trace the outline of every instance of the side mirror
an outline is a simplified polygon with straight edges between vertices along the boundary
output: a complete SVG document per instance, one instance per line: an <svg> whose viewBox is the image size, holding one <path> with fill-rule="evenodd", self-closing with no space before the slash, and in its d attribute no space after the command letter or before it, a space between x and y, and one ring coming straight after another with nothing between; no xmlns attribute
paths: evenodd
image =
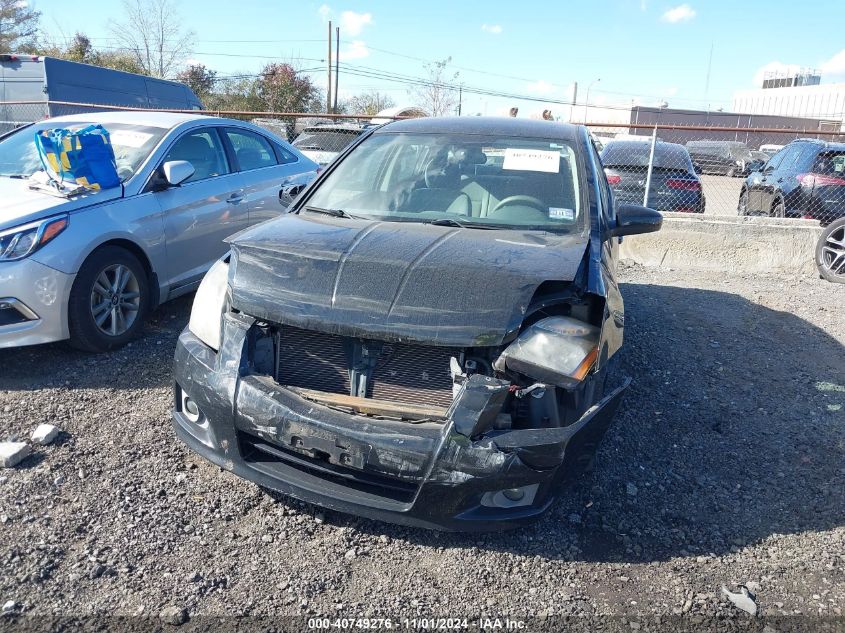
<svg viewBox="0 0 845 633"><path fill-rule="evenodd" d="M171 186L178 186L184 182L194 174L195 170L193 166L190 162L182 160L166 161L162 166L162 172L167 183Z"/></svg>
<svg viewBox="0 0 845 633"><path fill-rule="evenodd" d="M699 175L702 174L702 169L700 164L694 161L693 166L694 172Z"/></svg>
<svg viewBox="0 0 845 633"><path fill-rule="evenodd" d="M655 210L645 207L628 204L622 204L617 206L616 215L616 226L610 229L606 234L606 238L640 234L658 231L661 227L663 218L662 214Z"/></svg>
<svg viewBox="0 0 845 633"><path fill-rule="evenodd" d="M750 162L747 166L749 172L756 172L761 170L764 166L765 162L759 159L755 159Z"/></svg>
<svg viewBox="0 0 845 633"><path fill-rule="evenodd" d="M308 185L299 183L301 184L293 184L282 187L279 193L279 200L283 206L287 206L295 200Z"/></svg>

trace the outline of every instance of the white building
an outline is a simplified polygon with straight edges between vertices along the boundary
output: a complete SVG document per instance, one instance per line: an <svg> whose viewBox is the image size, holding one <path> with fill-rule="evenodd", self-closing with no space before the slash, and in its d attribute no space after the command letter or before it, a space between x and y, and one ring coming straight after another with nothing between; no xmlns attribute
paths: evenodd
<svg viewBox="0 0 845 633"><path fill-rule="evenodd" d="M732 99L732 111L750 114L785 116L829 120L845 123L845 83L806 85L786 87L761 88L737 91Z"/></svg>

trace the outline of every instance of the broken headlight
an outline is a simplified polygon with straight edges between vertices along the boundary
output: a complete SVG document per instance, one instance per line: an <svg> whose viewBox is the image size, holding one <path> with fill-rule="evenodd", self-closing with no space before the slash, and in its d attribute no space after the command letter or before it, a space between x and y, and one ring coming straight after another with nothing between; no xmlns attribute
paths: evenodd
<svg viewBox="0 0 845 633"><path fill-rule="evenodd" d="M212 266L203 278L195 296L189 322L189 330L204 343L216 351L220 349L222 316L225 309L229 268L227 255Z"/></svg>
<svg viewBox="0 0 845 633"><path fill-rule="evenodd" d="M521 373L541 382L566 388L573 388L587 376L597 360L600 328L570 317L556 316L542 319L526 328L504 351L496 362L496 368L500 370L506 368L511 371Z"/></svg>

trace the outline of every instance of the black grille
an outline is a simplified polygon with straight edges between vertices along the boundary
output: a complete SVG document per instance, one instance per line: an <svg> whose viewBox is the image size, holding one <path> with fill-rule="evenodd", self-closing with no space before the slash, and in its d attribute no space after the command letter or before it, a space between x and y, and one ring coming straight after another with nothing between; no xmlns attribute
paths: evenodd
<svg viewBox="0 0 845 633"><path fill-rule="evenodd" d="M389 500L404 503L410 502L416 493L419 484L390 477L366 470L358 470L333 464L326 460L308 456L275 444L270 444L260 438L240 431L238 435L241 453L246 462L277 475L285 476L284 469L290 469L338 485Z"/></svg>
<svg viewBox="0 0 845 633"><path fill-rule="evenodd" d="M365 346L378 356L369 379L366 397L404 403L442 407L448 407L452 400L452 381L450 373L450 358L459 354L460 350L449 348L364 341L287 326L280 326L277 335L276 381L284 385L339 394L350 394L350 373L351 359Z"/></svg>

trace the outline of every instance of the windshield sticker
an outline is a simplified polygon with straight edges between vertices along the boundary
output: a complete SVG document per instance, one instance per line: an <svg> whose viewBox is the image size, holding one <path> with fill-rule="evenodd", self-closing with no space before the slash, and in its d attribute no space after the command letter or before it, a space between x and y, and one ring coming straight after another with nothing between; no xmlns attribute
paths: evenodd
<svg viewBox="0 0 845 633"><path fill-rule="evenodd" d="M111 144L118 146L122 146L136 148L140 148L154 136L151 134L134 131L118 130L110 134Z"/></svg>
<svg viewBox="0 0 845 633"><path fill-rule="evenodd" d="M575 216L574 209L564 208L549 207L549 218L555 219L574 220Z"/></svg>
<svg viewBox="0 0 845 633"><path fill-rule="evenodd" d="M560 153L556 151L546 150L541 150L506 148L502 169L506 170L533 171L551 173L558 173L560 166Z"/></svg>

